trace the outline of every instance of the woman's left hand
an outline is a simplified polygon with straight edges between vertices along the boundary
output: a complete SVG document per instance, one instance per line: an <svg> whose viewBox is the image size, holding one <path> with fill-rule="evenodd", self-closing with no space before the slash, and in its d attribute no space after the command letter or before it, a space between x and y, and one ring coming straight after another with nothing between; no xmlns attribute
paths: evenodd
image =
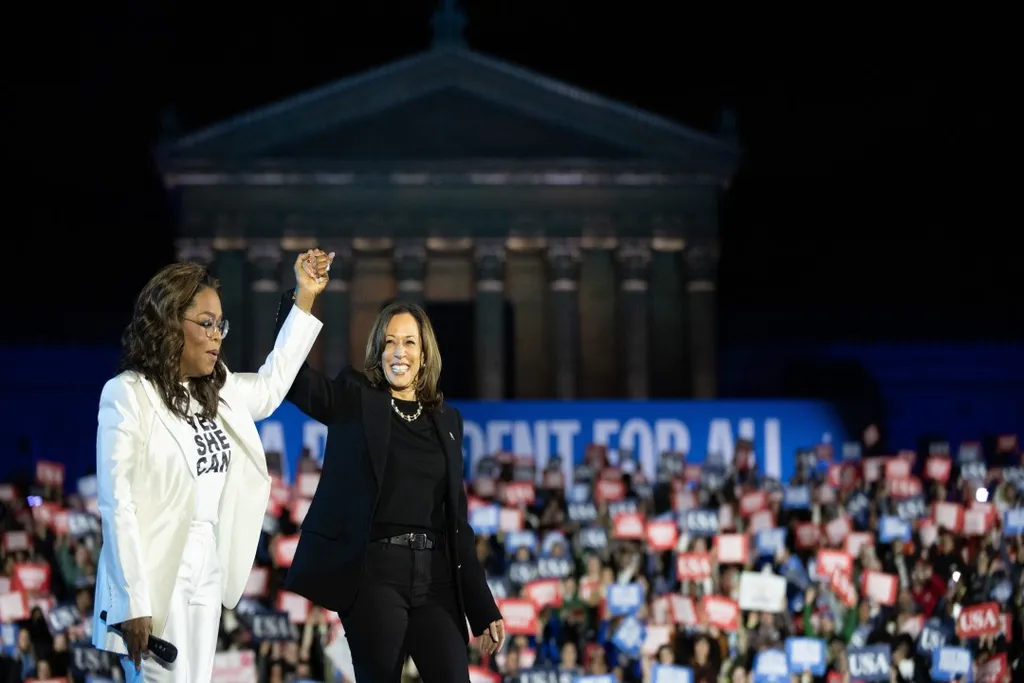
<svg viewBox="0 0 1024 683"><path fill-rule="evenodd" d="M492 654L500 650L505 641L505 632L503 619L499 619L491 623L479 639L479 646L481 651L486 654Z"/></svg>

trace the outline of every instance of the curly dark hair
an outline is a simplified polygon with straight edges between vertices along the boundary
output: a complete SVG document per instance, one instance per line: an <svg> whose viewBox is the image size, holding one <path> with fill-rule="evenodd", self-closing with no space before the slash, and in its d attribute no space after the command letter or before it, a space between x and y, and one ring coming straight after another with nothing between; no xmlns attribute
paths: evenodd
<svg viewBox="0 0 1024 683"><path fill-rule="evenodd" d="M181 357L184 347L184 315L198 293L209 287L219 292L219 282L200 264L183 262L169 265L160 270L142 289L136 301L132 317L123 334L119 370L136 372L154 384L171 412L185 419L189 417L188 411L190 399L189 393L181 383L180 370ZM226 380L227 370L223 362L218 360L212 373L208 376L189 378L189 390L201 407L201 414L208 418L216 417L220 399L219 392Z"/></svg>
<svg viewBox="0 0 1024 683"><path fill-rule="evenodd" d="M382 310L375 321L368 337L364 359L364 373L372 386L382 389L387 388L387 381L381 363L381 359L386 341L387 327L393 316L404 313L411 315L417 323L420 334L423 357L419 374L416 379L416 397L427 411L441 410L443 402L443 394L438 387L442 364L441 357L435 333L428 317L423 309L416 304L405 302L393 302Z"/></svg>

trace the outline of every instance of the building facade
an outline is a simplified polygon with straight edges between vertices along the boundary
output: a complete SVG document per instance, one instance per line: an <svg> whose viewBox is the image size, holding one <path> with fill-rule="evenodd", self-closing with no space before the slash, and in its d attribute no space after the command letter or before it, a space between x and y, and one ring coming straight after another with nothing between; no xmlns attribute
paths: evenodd
<svg viewBox="0 0 1024 683"><path fill-rule="evenodd" d="M271 346L278 294L293 283L291 268L296 254L314 245L337 253L330 284L319 304L325 328L312 361L332 373L349 363L361 366L367 330L383 304L397 297L432 305L442 302L466 304L465 329L445 330L445 339L464 334L476 368L472 393L480 399L693 396L716 395L716 287L719 200L739 161L732 144L454 44L440 46L181 138L163 150L164 178L180 210L179 257L209 263L221 279L223 304L240 336L226 346L229 366L251 369Z"/></svg>

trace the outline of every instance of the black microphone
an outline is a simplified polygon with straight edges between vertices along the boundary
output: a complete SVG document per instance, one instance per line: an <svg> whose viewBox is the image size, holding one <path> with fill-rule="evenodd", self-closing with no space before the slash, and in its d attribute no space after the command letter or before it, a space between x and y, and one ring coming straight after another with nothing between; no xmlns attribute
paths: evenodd
<svg viewBox="0 0 1024 683"><path fill-rule="evenodd" d="M174 663L177 657L178 653L176 646L167 641L155 636L151 634L148 639L148 646L149 652L169 664ZM124 638L124 635L119 627L108 624L108 628ZM107 615L106 611L101 611L100 616L101 621L106 623Z"/></svg>

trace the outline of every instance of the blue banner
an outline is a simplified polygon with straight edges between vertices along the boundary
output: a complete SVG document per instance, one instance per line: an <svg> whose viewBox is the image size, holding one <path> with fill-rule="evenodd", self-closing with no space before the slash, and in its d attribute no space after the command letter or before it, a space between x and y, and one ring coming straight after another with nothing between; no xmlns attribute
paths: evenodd
<svg viewBox="0 0 1024 683"><path fill-rule="evenodd" d="M814 401L750 400L693 401L550 401L452 402L464 417L464 445L468 478L475 472L475 465L485 456L503 452L534 456L541 471L552 457L563 455L563 467L571 482L572 466L583 462L585 450L589 444L604 444L611 450L630 449L641 469L652 482L655 478L659 454L668 451L686 452L688 462L703 462L709 453L722 456L727 462L732 458L737 440L752 440L759 472L786 481L795 472L795 450L824 443L841 444L846 437L840 418L829 404ZM283 453L282 472L288 481L302 450L307 448L312 458L322 459L327 428L303 415L288 401L269 418L258 425L266 450Z"/></svg>

